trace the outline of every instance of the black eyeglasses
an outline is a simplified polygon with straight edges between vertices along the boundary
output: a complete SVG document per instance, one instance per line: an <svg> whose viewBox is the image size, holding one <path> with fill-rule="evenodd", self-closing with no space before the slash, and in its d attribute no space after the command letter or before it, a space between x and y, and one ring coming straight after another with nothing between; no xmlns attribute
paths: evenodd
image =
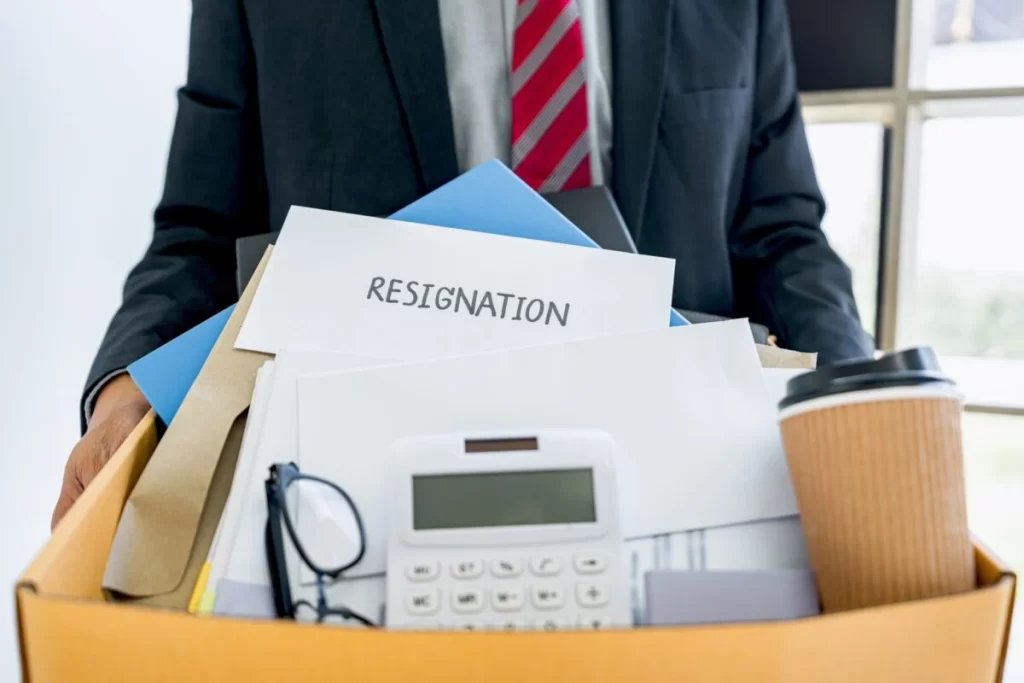
<svg viewBox="0 0 1024 683"><path fill-rule="evenodd" d="M270 474L265 484L268 513L265 544L278 617L295 619L300 610L311 610L318 624L332 616L361 623L367 626L376 626L369 619L343 606L329 606L326 595L326 587L359 562L365 554L365 533L362 519L354 502L342 488L324 479L301 473L295 464L276 464L270 467ZM288 576L283 528L303 562L316 575L317 597L316 606L306 600L293 601Z"/></svg>

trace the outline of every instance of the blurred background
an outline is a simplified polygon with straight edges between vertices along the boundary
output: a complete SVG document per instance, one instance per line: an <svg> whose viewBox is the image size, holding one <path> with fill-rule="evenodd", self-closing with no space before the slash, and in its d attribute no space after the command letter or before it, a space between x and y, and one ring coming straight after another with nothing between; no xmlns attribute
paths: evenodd
<svg viewBox="0 0 1024 683"><path fill-rule="evenodd" d="M924 343L933 345L968 398L965 434L970 522L974 532L1015 568L1024 568L1024 208L1024 0L788 0L808 136L828 210L824 230L854 271L857 299L865 325L884 349ZM0 12L0 304L0 450L5 484L0 510L0 680L17 680L18 671L12 588L17 575L46 540L66 456L79 435L77 407L86 371L120 295L122 281L149 241L175 110L175 89L184 83L190 10L189 0L12 0ZM1019 624L1005 680L1024 682L1024 641Z"/></svg>

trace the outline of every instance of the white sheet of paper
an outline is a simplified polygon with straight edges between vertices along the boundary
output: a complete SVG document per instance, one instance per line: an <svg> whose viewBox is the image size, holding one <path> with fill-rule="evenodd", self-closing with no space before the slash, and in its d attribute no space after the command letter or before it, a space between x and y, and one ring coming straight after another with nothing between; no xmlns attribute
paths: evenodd
<svg viewBox="0 0 1024 683"><path fill-rule="evenodd" d="M630 541L627 546L648 541L654 544L654 568L679 571L794 569L808 568L809 562L799 517L789 516L777 519L768 519L733 525L668 534Z"/></svg>
<svg viewBox="0 0 1024 683"><path fill-rule="evenodd" d="M293 206L236 342L236 348L277 354L281 349L302 347L406 360L423 359L668 327L674 272L674 260L429 226Z"/></svg>
<svg viewBox="0 0 1024 683"><path fill-rule="evenodd" d="M629 576L631 605L636 623L642 623L642 615L646 614L645 574L653 570L696 571L806 569L810 566L799 517L792 516L718 528L698 529L631 540L625 544L623 559Z"/></svg>
<svg viewBox="0 0 1024 683"><path fill-rule="evenodd" d="M272 390L275 366L275 361L266 361L257 372L251 403L230 490L209 555L210 561L210 568L206 584L206 591L215 591L228 566L238 530L246 492L262 431Z"/></svg>
<svg viewBox="0 0 1024 683"><path fill-rule="evenodd" d="M630 572L631 596L635 617L645 614L644 573L654 569L684 571L796 569L809 568L809 560L799 516L793 516L722 527L700 529L635 539L626 543L623 560ZM762 374L771 402L775 405L785 396L788 379L807 371L803 369L775 368L763 368Z"/></svg>
<svg viewBox="0 0 1024 683"><path fill-rule="evenodd" d="M215 616L230 616L253 619L276 619L273 590L269 583L256 584L223 579L218 583L214 611ZM380 625L383 619L386 585L385 577L373 577L359 580L336 582L326 588L328 604L333 607L349 607ZM293 581L291 588L293 601L303 599L314 605L317 601L317 589L313 586L298 585ZM289 551L286 546L287 561L294 562L294 550ZM359 627L358 623L350 622L353 627ZM302 615L309 615L304 609ZM329 621L332 626L337 622Z"/></svg>
<svg viewBox="0 0 1024 683"><path fill-rule="evenodd" d="M701 541L703 565L699 569L713 570L807 569L810 565L800 519L797 515L784 518L703 530Z"/></svg>
<svg viewBox="0 0 1024 683"><path fill-rule="evenodd" d="M656 559L655 538L651 537L629 541L624 546L624 561L629 582L630 602L634 625L642 622L646 606L645 591L645 574L657 568Z"/></svg>
<svg viewBox="0 0 1024 683"><path fill-rule="evenodd" d="M270 389L258 445L249 457L239 460L238 469L245 468L247 473L244 479L234 482L229 499L240 499L235 532L225 540L229 543L227 565L221 576L243 583L269 584L270 579L266 560L263 531L267 518L267 511L264 485L270 465L279 462L299 462L297 442L297 397L296 380L299 375L311 372L339 371L376 366L389 362L377 358L316 351L284 349L276 358L272 385Z"/></svg>
<svg viewBox="0 0 1024 683"><path fill-rule="evenodd" d="M787 388L788 381L792 378L805 373L809 371L802 369L780 368L762 368L763 376L770 398L775 406L785 397Z"/></svg>
<svg viewBox="0 0 1024 683"><path fill-rule="evenodd" d="M776 419L746 321L731 321L548 345L331 375L299 377L299 450L303 470L330 479L346 489L360 507L370 541L366 558L354 571L361 574L383 571L386 530L386 454L395 439L431 433L467 431L521 432L545 428L597 428L611 433L622 454L616 464L623 531L629 537L740 523L797 513Z"/></svg>

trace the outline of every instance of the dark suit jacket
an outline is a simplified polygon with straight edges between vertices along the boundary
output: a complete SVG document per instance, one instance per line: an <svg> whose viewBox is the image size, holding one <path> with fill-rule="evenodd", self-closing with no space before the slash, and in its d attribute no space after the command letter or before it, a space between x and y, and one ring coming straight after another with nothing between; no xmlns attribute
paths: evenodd
<svg viewBox="0 0 1024 683"><path fill-rule="evenodd" d="M235 299L233 242L239 236L279 229L291 204L385 216L458 175L437 3L433 0L194 0L188 78L181 90L163 197L156 210L152 245L126 281L123 306L114 317L89 376L88 387L230 304ZM674 306L729 316L746 316L769 327L786 347L819 352L823 361L865 355L872 348L858 321L848 270L828 245L819 225L823 210L800 117L784 0L610 0L613 56L613 191L640 252L676 259Z"/></svg>

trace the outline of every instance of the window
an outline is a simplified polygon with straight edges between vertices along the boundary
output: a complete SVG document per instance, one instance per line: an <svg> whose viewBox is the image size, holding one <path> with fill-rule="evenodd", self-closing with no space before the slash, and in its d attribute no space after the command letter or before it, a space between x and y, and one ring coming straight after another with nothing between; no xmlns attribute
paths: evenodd
<svg viewBox="0 0 1024 683"><path fill-rule="evenodd" d="M930 344L942 355L946 371L954 376L973 403L1024 406L1024 212L1021 208L1022 179L1021 162L1024 157L1024 116L932 119L923 124L919 208L915 239L913 291L906 301L909 308L908 327L900 339L908 344Z"/></svg>
<svg viewBox="0 0 1024 683"><path fill-rule="evenodd" d="M894 0L893 86L802 94L811 151L828 209L822 226L835 248L853 270L855 294L865 327L874 334L881 349L930 344L939 352L945 370L955 378L967 397L970 409L1016 413L1024 420L1024 218L1021 162L1024 158L1024 0ZM865 16L881 17L882 11L873 5L863 8ZM790 2L791 12L800 13L802 2ZM882 40L874 48L885 51L890 45Z"/></svg>
<svg viewBox="0 0 1024 683"><path fill-rule="evenodd" d="M874 334L875 328L879 256L879 230L881 214L883 126L876 123L836 123L808 125L808 139L820 188L826 202L826 213L823 222L823 229L831 244L852 270L855 296L862 323L868 332Z"/></svg>
<svg viewBox="0 0 1024 683"><path fill-rule="evenodd" d="M1024 418L1009 416L968 413L963 422L969 527L1012 567L1024 568L1024 514L1020 514L1022 493L1024 489Z"/></svg>
<svg viewBox="0 0 1024 683"><path fill-rule="evenodd" d="M934 2L918 2L921 8L919 21L930 23L931 43L928 47L925 64L924 85L929 89L937 90L970 88L979 89L1024 85L1024 0L938 0Z"/></svg>

